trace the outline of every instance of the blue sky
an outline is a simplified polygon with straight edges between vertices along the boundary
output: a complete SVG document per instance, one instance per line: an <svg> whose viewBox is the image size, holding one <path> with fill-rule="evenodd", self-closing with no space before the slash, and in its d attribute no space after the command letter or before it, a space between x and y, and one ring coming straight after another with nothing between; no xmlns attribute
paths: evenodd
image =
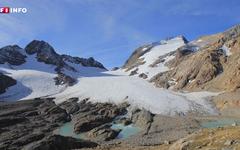
<svg viewBox="0 0 240 150"><path fill-rule="evenodd" d="M19 7L25 7L29 10L27 14L10 14L6 15L0 14L0 47L11 44L18 44L23 47L33 39L44 40L48 42L55 48L58 53L67 54L83 57L88 57L92 56L109 68L116 66L121 66L129 56L137 47L147 43L158 41L167 37L183 35L190 40L194 39L200 36L220 32L240 22L240 0L60 0L1 0L0 6Z"/></svg>

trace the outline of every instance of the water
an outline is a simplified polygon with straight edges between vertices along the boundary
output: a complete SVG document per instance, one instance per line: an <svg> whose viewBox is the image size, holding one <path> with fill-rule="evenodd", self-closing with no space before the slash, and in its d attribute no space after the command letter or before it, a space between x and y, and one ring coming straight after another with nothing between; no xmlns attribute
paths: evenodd
<svg viewBox="0 0 240 150"><path fill-rule="evenodd" d="M71 122L67 122L69 123L66 123L62 126L61 126L59 130L59 134L63 136L68 136L73 137L79 139L84 139L84 134L78 134L74 133L74 128L72 123Z"/></svg>
<svg viewBox="0 0 240 150"><path fill-rule="evenodd" d="M221 119L208 121L201 123L201 126L204 128L216 128L221 127L230 126L234 124L240 125L238 124L240 124L240 120L238 119L224 118L225 119Z"/></svg>
<svg viewBox="0 0 240 150"><path fill-rule="evenodd" d="M124 139L136 134L140 132L142 130L138 127L136 127L132 125L125 126L122 124L112 124L111 128L114 129L120 129L122 130L117 137L119 139ZM71 122L67 122L69 123L66 123L62 126L60 128L58 133L63 136L67 136L72 137L79 139L83 139L86 138L84 134L85 133L78 134L74 133L74 127L72 123Z"/></svg>
<svg viewBox="0 0 240 150"><path fill-rule="evenodd" d="M136 127L135 127L132 125L125 126L122 124L114 124L110 127L113 129L120 129L122 130L119 134L117 138L120 139L125 139L140 132L141 130L140 128Z"/></svg>

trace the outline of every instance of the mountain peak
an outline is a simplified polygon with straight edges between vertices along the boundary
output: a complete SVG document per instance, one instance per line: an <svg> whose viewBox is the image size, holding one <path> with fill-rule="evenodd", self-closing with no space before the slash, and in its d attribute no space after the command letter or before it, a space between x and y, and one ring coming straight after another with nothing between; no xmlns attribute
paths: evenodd
<svg viewBox="0 0 240 150"><path fill-rule="evenodd" d="M34 40L28 44L25 48L27 54L31 55L36 53L46 51L54 53L56 53L54 49L50 44L46 42L41 40L42 41L36 40Z"/></svg>

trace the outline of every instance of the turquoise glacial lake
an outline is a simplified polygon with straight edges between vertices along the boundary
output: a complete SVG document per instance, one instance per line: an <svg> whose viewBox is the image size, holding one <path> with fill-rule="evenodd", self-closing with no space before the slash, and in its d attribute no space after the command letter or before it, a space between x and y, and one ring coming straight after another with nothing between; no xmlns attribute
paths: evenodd
<svg viewBox="0 0 240 150"><path fill-rule="evenodd" d="M124 139L136 134L140 132L142 130L138 127L134 127L136 126L130 125L125 126L122 124L112 124L111 128L114 129L120 129L122 130L119 134L117 138L120 139ZM58 132L58 134L63 135L61 136L66 136L73 137L79 139L84 139L85 137L85 135L83 134L78 134L74 133L74 127L72 123L71 122L67 122L69 123L66 123L62 126L60 128Z"/></svg>
<svg viewBox="0 0 240 150"><path fill-rule="evenodd" d="M124 139L129 138L129 137L138 133L141 131L141 128L133 126L134 125L129 125L125 126L122 124L114 124L110 127L113 129L120 129L122 130L119 134L117 138L120 139Z"/></svg>
<svg viewBox="0 0 240 150"><path fill-rule="evenodd" d="M73 137L79 139L84 139L84 135L82 134L78 134L74 133L74 127L72 123L71 122L67 122L69 123L66 123L62 126L61 126L59 130L59 134L63 136L68 136Z"/></svg>

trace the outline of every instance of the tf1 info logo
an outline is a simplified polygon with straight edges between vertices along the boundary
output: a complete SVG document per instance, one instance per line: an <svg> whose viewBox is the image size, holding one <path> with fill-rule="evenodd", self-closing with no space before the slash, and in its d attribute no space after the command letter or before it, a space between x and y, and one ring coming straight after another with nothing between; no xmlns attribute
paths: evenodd
<svg viewBox="0 0 240 150"><path fill-rule="evenodd" d="M0 13L4 14L15 13L27 13L27 8L18 8L4 7L0 7Z"/></svg>

